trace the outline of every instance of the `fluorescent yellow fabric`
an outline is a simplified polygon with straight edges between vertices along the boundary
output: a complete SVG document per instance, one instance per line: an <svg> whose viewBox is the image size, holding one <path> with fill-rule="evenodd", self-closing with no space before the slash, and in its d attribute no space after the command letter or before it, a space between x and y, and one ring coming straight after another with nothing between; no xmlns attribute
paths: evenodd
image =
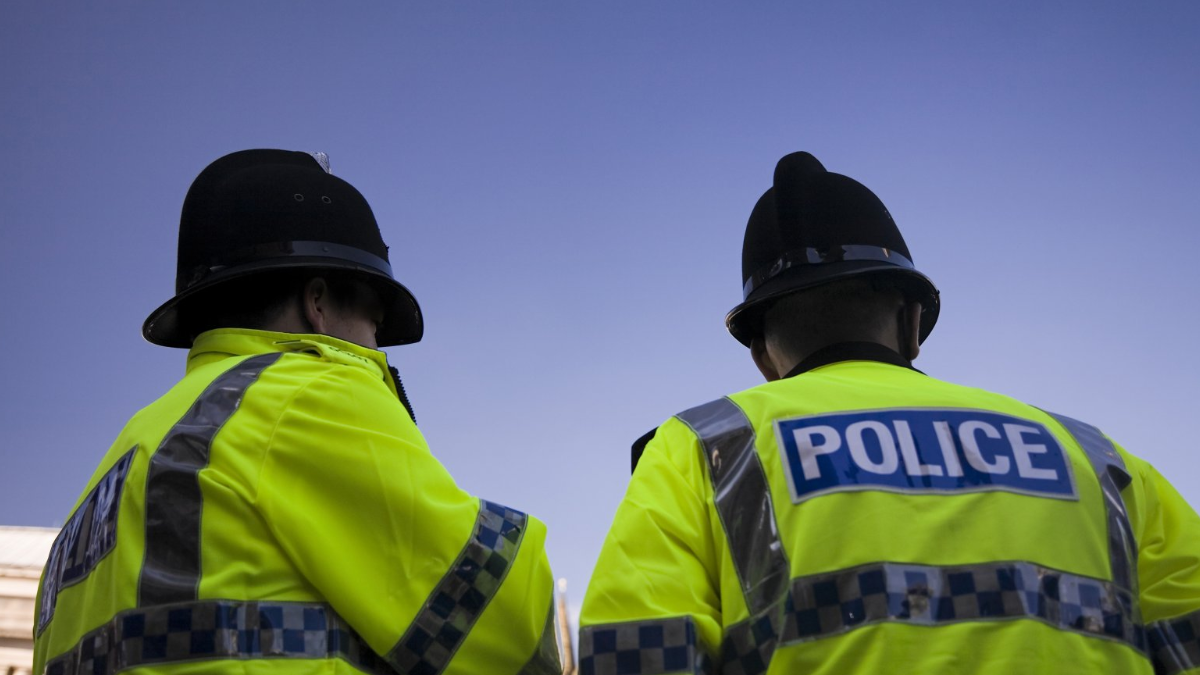
<svg viewBox="0 0 1200 675"><path fill-rule="evenodd" d="M284 354L248 387L238 408L214 437L209 464L198 473L203 499L200 599L300 601L327 603L361 635L377 653L386 655L395 645L472 536L481 502L460 489L427 447L425 441L396 396L383 353L324 336L224 329L201 334L188 356L187 375L176 387L131 419L96 472L88 491L120 455L137 446L123 493L115 548L83 581L60 591L53 620L36 641L35 671L77 643L80 637L121 611L135 607L144 551L144 498L148 462L168 430L176 424L209 383L248 356L276 352ZM544 549L545 527L530 517L519 551L503 583L446 669L445 673L517 673L536 651L551 603L552 579ZM343 660L275 659L174 664L143 670L158 672L261 672L356 672Z"/></svg>
<svg viewBox="0 0 1200 675"><path fill-rule="evenodd" d="M1110 579L1105 514L1099 484L1084 452L1047 414L1002 395L942 382L901 367L863 360L833 364L731 395L756 429L756 450L770 486L775 514L793 578L883 562L949 566L1021 560L1093 578ZM835 492L792 503L773 426L775 420L826 413L891 408L945 408L993 411L1038 422L1052 431L1068 453L1079 500L1050 499L1000 491L951 494L908 494L878 491ZM704 649L717 660L724 630L749 617L697 437L686 425L674 417L660 427L638 464L600 555L581 613L582 627L688 615L694 618ZM1069 632L1025 618L926 626L882 622L777 649L768 672L831 675L886 672L1008 674L1016 672L1053 674L1152 673L1149 660L1125 644ZM1123 492L1139 547L1142 613L1148 622L1200 611L1200 518L1156 472L1142 461L1123 453L1134 483Z"/></svg>

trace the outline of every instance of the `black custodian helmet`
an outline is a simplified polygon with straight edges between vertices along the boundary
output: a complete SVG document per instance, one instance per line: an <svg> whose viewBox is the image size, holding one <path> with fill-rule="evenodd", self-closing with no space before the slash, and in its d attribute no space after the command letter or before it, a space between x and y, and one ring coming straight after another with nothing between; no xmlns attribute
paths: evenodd
<svg viewBox="0 0 1200 675"><path fill-rule="evenodd" d="M176 295L149 315L142 329L147 341L163 346L189 348L192 342L186 319L193 302L220 285L286 269L341 270L353 272L379 292L386 313L375 338L380 347L418 342L423 335L423 319L415 297L394 278L375 217L364 197L352 185L328 172L328 159L324 154L268 149L238 151L219 158L203 170L191 185L183 205L179 230Z"/></svg>
<svg viewBox="0 0 1200 675"><path fill-rule="evenodd" d="M763 314L773 301L785 295L840 279L865 275L883 275L911 301L921 302L920 341L924 341L936 323L940 308L939 293L933 283L916 269L903 238L886 207L867 187L846 176L830 172L810 153L796 152L783 157L776 166L773 184L757 202L748 221L743 246L742 272L744 301L728 313L725 324L732 335L745 345L761 334Z"/></svg>

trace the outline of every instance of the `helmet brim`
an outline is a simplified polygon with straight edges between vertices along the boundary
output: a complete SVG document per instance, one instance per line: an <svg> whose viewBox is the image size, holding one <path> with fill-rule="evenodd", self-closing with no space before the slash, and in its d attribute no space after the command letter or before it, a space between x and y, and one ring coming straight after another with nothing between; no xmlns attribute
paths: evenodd
<svg viewBox="0 0 1200 675"><path fill-rule="evenodd" d="M295 257L285 260L268 260L242 265L218 272L181 292L153 311L144 322L142 332L144 338L153 344L175 348L190 348L194 339L185 320L191 305L216 289L234 281L245 281L254 277L291 269L304 269L319 277L322 270L354 272L379 292L384 306L384 318L376 333L377 347L385 347L416 343L423 337L423 317L415 297L406 287L385 274L370 267L339 259Z"/></svg>
<svg viewBox="0 0 1200 675"><path fill-rule="evenodd" d="M732 336L748 348L752 340L762 334L763 316L773 303L781 298L801 290L809 289L835 281L870 274L889 274L909 299L919 301L922 307L919 343L923 343L931 332L940 314L940 295L933 282L918 271L876 261L848 261L839 263L810 267L790 273L786 272L764 283L753 291L745 301L732 309L726 316L726 326Z"/></svg>

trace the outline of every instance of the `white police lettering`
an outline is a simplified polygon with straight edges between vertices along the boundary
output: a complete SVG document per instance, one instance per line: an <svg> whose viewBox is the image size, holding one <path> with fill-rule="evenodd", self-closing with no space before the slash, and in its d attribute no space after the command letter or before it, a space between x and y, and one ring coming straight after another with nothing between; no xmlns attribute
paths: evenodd
<svg viewBox="0 0 1200 675"><path fill-rule="evenodd" d="M956 451L953 435L948 422L941 421L934 422L934 427L938 442L947 471L947 475L951 477L959 477L963 476L963 470Z"/></svg>
<svg viewBox="0 0 1200 675"><path fill-rule="evenodd" d="M840 435L832 427L822 426L814 426L795 431L800 461L807 480L814 480L820 478L820 471L816 459L818 455L832 453L841 448L842 442ZM823 438L821 444L813 444L813 435L819 435Z"/></svg>
<svg viewBox="0 0 1200 675"><path fill-rule="evenodd" d="M1006 435L1012 447L1019 474L1025 477L1047 480L1057 480L1057 472L1053 469L1041 469L1033 466L1030 455L1035 454L1043 454L1047 452L1046 446L1041 444L1029 444L1024 441L1023 434L1040 434L1038 429L1027 425L1011 424L1005 424L1004 427Z"/></svg>
<svg viewBox="0 0 1200 675"><path fill-rule="evenodd" d="M989 490L1005 491L1061 499L1077 499L1069 459L1061 446L1044 425L994 412L953 409L899 409L821 415L775 421L776 437L794 503L831 491L872 490L939 494Z"/></svg>
<svg viewBox="0 0 1200 675"><path fill-rule="evenodd" d="M943 470L941 466L930 464L922 464L916 449L915 440L908 422L903 420L896 420L892 423L896 430L901 452L908 475L913 476L929 475L936 476L943 476Z"/></svg>
<svg viewBox="0 0 1200 675"><path fill-rule="evenodd" d="M968 463L974 468L980 471L993 474L1006 474L1010 467L1008 458L999 455L992 464L986 461L977 441L976 432L982 431L987 438L997 439L1001 437L999 431L985 422L972 420L961 423L958 432Z"/></svg>
<svg viewBox="0 0 1200 675"><path fill-rule="evenodd" d="M898 458L895 442L887 426L871 419L850 424L846 431L851 455L858 466L867 471L879 474L890 474L896 470L898 463ZM869 455L868 450L862 435L865 430L871 430L877 439L881 454L881 459L877 464Z"/></svg>

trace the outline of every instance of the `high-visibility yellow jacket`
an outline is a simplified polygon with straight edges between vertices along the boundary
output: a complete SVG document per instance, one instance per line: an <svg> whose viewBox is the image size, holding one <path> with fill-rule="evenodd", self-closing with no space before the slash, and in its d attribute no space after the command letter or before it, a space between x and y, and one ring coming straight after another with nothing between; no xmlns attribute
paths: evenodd
<svg viewBox="0 0 1200 675"><path fill-rule="evenodd" d="M599 558L581 613L580 673L752 673L837 675L897 673L1007 675L1015 673L1064 675L1200 673L1200 518L1151 466L1114 446L1092 426L1049 414L1001 395L939 381L881 358L838 361L683 412L660 426L640 459Z"/></svg>
<svg viewBox="0 0 1200 675"><path fill-rule="evenodd" d="M188 356L186 376L166 395L133 416L97 469L54 545L40 587L35 630L35 671L54 674L243 672L248 673L554 673L560 671L552 623L552 579L544 549L545 525L526 514L465 494L435 458L399 400L383 353L326 336L223 329L201 334Z"/></svg>

